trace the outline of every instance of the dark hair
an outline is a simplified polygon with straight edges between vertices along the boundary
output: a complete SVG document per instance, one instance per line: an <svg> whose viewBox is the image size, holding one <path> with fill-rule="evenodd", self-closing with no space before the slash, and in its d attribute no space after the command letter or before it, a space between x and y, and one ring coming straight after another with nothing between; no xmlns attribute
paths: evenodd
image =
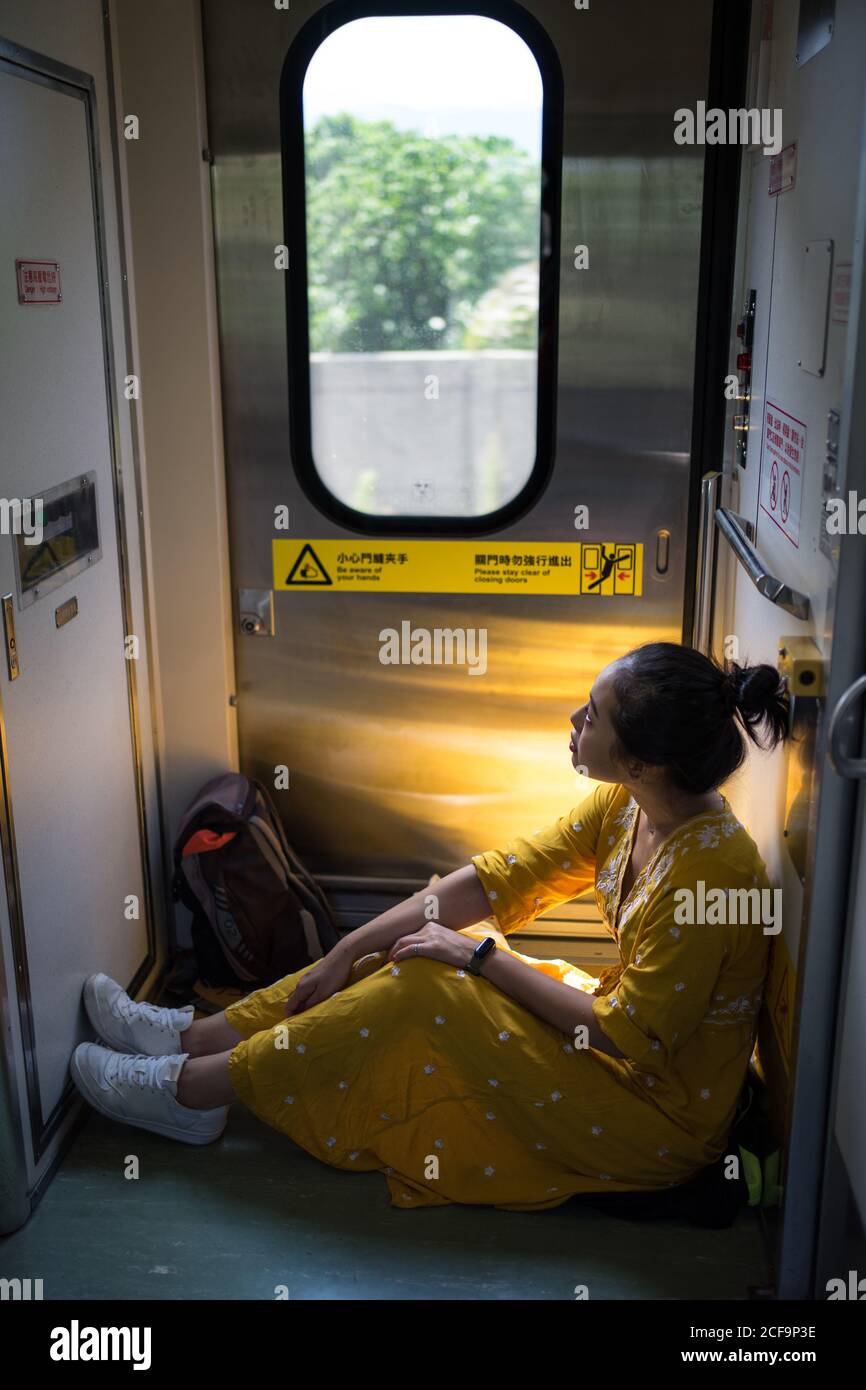
<svg viewBox="0 0 866 1390"><path fill-rule="evenodd" d="M612 683L617 707L610 716L620 745L618 753L667 770L677 789L698 794L717 788L744 762L746 748L741 729L757 747L771 748L789 736L789 698L785 679L771 665L742 666L732 662L726 669L695 649L667 642L650 642L624 655ZM764 723L766 736L763 744L756 731Z"/></svg>

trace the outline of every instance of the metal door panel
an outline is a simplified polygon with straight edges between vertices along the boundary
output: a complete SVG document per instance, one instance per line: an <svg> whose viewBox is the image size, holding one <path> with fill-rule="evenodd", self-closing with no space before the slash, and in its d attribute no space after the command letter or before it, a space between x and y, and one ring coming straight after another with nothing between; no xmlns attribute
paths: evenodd
<svg viewBox="0 0 866 1390"><path fill-rule="evenodd" d="M531 511L492 537L493 541L631 540L645 544L643 598L628 599L277 593L275 637L237 637L238 710L242 768L271 784L278 764L290 769L290 790L277 793L290 835L316 871L368 877L425 873L464 862L468 853L548 821L584 794L567 752L568 716L602 665L641 640L681 638L704 151L673 144L674 111L707 96L711 0L683 0L660 7L624 0L578 12L556 0L531 0L526 6L554 39L565 79L559 374L555 468L550 483ZM292 538L353 536L319 514L297 485L290 459L285 309L272 251L284 240L278 98L280 73L289 43L312 11L244 14L232 0L204 0L204 40L215 218L233 588L270 588L274 506L289 504ZM473 680L460 668L380 665L378 633L405 620L416 626L488 628L488 673ZM657 529L672 533L666 574L653 572ZM573 269L573 247L589 244L591 271ZM590 531L574 531L574 507L590 508Z"/></svg>

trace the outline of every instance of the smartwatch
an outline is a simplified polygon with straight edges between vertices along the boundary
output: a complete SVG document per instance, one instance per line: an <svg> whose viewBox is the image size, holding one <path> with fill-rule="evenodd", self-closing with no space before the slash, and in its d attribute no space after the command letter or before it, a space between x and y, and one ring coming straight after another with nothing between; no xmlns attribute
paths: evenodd
<svg viewBox="0 0 866 1390"><path fill-rule="evenodd" d="M481 971L480 967L485 958L496 948L496 943L494 937L487 937L477 946L466 968L471 973L476 976L480 975Z"/></svg>

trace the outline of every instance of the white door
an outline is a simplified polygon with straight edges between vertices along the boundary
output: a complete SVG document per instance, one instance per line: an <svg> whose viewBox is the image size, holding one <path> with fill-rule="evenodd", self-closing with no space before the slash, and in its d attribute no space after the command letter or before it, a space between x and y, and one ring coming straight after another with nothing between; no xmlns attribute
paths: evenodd
<svg viewBox="0 0 866 1390"><path fill-rule="evenodd" d="M0 64L0 405L0 500L6 503L0 546L0 592L14 616L20 674L12 679L4 643L0 672L7 766L6 834L14 853L9 931L5 935L5 978L16 983L18 1010L10 1000L10 1021L19 1031L32 1141L29 1161L37 1161L64 1111L70 1052L91 1031L80 1003L86 975L103 970L127 987L147 960L148 942L136 753L133 740L115 495L89 119L93 93ZM43 499L42 544L29 545L9 530L36 521L26 510L16 522L13 501Z"/></svg>

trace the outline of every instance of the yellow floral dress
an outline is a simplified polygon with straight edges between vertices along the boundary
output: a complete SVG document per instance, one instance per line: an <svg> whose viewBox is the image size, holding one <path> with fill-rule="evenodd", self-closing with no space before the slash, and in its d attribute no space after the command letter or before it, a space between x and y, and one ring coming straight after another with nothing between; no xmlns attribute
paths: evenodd
<svg viewBox="0 0 866 1390"><path fill-rule="evenodd" d="M360 958L342 992L287 1021L283 1009L303 970L228 1007L225 1017L244 1038L229 1055L229 1074L235 1093L260 1117L324 1163L347 1171L379 1170L386 1174L392 1205L408 1208L457 1202L520 1210L555 1207L577 1193L659 1189L685 1181L723 1153L751 1056L768 963L770 938L761 922L685 922L678 888L705 893L770 888L756 845L729 807L693 818L663 841L623 901L622 882L634 838L638 807L624 787L606 784L544 831L472 858L496 920L505 935L591 886L621 958L598 979L562 960L540 960L512 952L530 966L594 996L593 1016L625 1057L581 1046L484 978L424 956L389 964L383 951ZM489 933L482 924L461 933L481 940ZM723 919L745 914L714 910Z"/></svg>

